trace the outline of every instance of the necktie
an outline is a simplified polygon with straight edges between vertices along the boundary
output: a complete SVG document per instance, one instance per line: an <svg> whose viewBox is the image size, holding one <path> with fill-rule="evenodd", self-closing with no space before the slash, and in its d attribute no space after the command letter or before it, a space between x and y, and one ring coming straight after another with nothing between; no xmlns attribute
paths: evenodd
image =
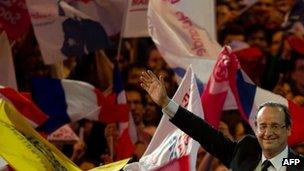
<svg viewBox="0 0 304 171"><path fill-rule="evenodd" d="M260 171L267 171L267 170L271 165L272 167L272 163L268 160L265 160L262 165L262 170Z"/></svg>

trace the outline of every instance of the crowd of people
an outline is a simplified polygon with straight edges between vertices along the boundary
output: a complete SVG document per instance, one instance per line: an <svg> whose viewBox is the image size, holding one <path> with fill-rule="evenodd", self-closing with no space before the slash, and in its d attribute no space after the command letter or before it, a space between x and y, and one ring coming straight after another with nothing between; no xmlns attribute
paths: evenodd
<svg viewBox="0 0 304 171"><path fill-rule="evenodd" d="M249 8L240 0L217 0L216 7L216 23L218 42L222 45L230 45L238 57L241 66L255 84L291 100L300 106L304 106L304 28L300 21L294 21L287 17L298 1L294 0L259 0ZM121 72L127 100L136 126L137 134L139 138L135 145L132 161L138 161L145 151L154 134L162 115L161 108L155 104L151 98L140 86L140 77L142 72L149 69L157 75L163 75L168 95L171 99L177 88L178 84L173 72L162 57L150 38L135 38L123 39L121 52L117 56L117 48L107 49L79 57L70 57L59 65L44 65L40 51L32 29L13 45L13 55L19 92L30 92L30 77L37 76L72 79L88 82L107 94L112 93L113 74L112 72L113 64L117 64ZM69 124L78 135L83 129L83 140L70 144L56 144L68 157L84 170L116 161L114 147L117 142L118 134L118 127L116 123L108 124L84 119L78 122ZM237 110L223 111L219 129L225 137L235 141L241 140L246 134L254 134L248 123L242 120ZM197 170L202 171L218 171L229 170L221 163L202 148L198 151ZM304 154L304 142L292 147L296 152ZM112 42L118 44L118 35L111 38Z"/></svg>

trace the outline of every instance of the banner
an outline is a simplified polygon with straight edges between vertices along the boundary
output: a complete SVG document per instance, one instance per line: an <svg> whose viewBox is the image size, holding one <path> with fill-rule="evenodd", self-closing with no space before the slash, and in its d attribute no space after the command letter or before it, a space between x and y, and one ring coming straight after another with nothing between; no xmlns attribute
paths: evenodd
<svg viewBox="0 0 304 171"><path fill-rule="evenodd" d="M54 146L40 136L23 118L12 105L7 102L3 100L0 100L0 139L3 141L0 141L0 154L7 162L12 167L16 170L24 170L25 168L29 171L48 171L52 170L71 171L80 171L80 169L65 156Z"/></svg>
<svg viewBox="0 0 304 171"><path fill-rule="evenodd" d="M106 33L102 25L96 21L92 20L89 16L71 6L64 1L46 0L26 0L29 12L33 26L35 35L37 39L42 55L45 64L53 64L63 60L67 57L74 57L81 56L90 52L110 46L110 43Z"/></svg>
<svg viewBox="0 0 304 171"><path fill-rule="evenodd" d="M126 159L115 162L102 166L94 168L95 169L91 169L88 171L120 171L127 163L130 159L129 157L128 159Z"/></svg>
<svg viewBox="0 0 304 171"><path fill-rule="evenodd" d="M148 14L148 26L150 35L165 59L167 60L167 55L177 58L182 57L195 57L216 58L221 48L215 39L215 20L214 1L210 0L203 1L197 0L188 1L184 0L167 1L161 0L155 0L153 1L149 1Z"/></svg>

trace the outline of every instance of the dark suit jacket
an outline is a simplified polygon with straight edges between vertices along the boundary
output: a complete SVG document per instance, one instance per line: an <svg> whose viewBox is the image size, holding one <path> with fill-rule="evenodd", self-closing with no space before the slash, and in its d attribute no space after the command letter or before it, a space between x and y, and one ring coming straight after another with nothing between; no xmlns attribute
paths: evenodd
<svg viewBox="0 0 304 171"><path fill-rule="evenodd" d="M232 141L224 137L223 134L213 128L200 118L180 106L175 116L169 120L180 129L197 141L202 145L202 147L214 156L218 158L226 167L230 168L234 171L254 171L258 164L261 159L262 151L256 137L251 135L245 136L241 141L237 142ZM297 158L301 160L300 164L293 166L287 166L287 171L304 171L304 157L298 155L293 151L289 147L289 151L288 158Z"/></svg>

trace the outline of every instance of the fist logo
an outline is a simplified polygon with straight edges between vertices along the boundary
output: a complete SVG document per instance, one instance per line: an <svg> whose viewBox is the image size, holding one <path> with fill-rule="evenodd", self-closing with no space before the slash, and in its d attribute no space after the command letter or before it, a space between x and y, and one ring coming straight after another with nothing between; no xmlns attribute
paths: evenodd
<svg viewBox="0 0 304 171"><path fill-rule="evenodd" d="M227 56L225 55L224 57L217 61L219 62L216 63L215 70L213 71L213 75L214 77L216 82L220 82L227 81L228 79L228 67L227 67L229 60Z"/></svg>

